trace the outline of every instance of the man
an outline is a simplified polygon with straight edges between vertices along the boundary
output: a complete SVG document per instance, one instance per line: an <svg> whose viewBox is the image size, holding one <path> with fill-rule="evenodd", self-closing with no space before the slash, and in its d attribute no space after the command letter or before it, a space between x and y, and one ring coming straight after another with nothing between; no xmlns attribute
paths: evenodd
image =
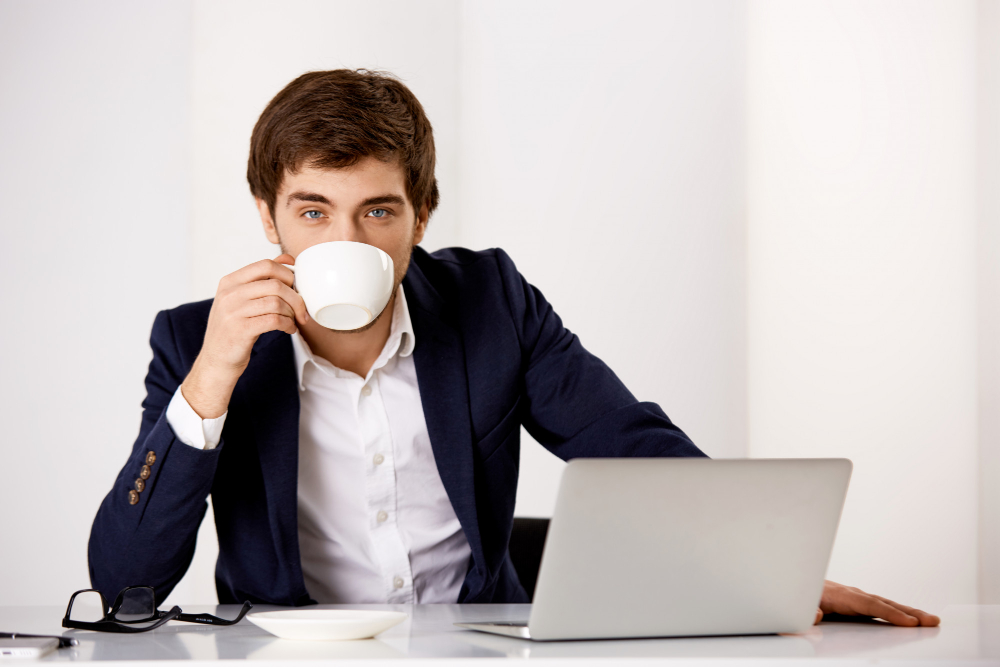
<svg viewBox="0 0 1000 667"><path fill-rule="evenodd" d="M438 199L432 130L420 104L405 86L390 76L362 71L309 72L290 83L267 106L252 133L248 178L268 240L281 246L282 256L245 267L221 279L215 299L160 312L153 325L142 425L131 455L96 516L89 547L92 584L110 598L126 585L153 585L161 601L188 569L209 492L212 496L220 550L216 573L220 603L251 601L287 605L327 602L527 602L507 552L517 485L520 425L557 456L705 456L655 404L638 402L609 369L580 345L538 291L525 281L503 251L442 250L430 255L418 246ZM327 241L358 241L378 247L391 256L396 270L394 293L382 314L360 330L340 333L310 320L288 267L305 248ZM875 615L901 625L935 625L938 617L828 581L817 620L825 612Z"/></svg>

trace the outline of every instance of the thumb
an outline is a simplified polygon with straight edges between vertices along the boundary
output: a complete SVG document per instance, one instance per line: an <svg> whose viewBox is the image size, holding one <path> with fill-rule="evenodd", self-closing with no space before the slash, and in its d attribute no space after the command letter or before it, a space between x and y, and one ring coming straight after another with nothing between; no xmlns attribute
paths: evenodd
<svg viewBox="0 0 1000 667"><path fill-rule="evenodd" d="M823 611L821 609L817 608L814 624L818 624L822 619L824 615Z"/></svg>
<svg viewBox="0 0 1000 667"><path fill-rule="evenodd" d="M284 253L272 260L278 263L290 265L295 265L295 259L289 253Z"/></svg>

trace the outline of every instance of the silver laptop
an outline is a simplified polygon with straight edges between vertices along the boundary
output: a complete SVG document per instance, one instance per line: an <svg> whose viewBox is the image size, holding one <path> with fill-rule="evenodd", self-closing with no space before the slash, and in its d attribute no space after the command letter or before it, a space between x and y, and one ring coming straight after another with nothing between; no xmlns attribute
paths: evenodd
<svg viewBox="0 0 1000 667"><path fill-rule="evenodd" d="M814 621L852 469L848 459L781 459L621 458L572 460L564 471L542 558L530 618L521 623L457 623L464 628L536 640L546 640L794 633L808 629Z"/></svg>

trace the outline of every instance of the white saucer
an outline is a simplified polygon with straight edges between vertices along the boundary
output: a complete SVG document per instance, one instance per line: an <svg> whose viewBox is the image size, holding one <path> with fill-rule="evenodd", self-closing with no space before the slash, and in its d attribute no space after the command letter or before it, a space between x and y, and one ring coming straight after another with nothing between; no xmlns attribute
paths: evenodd
<svg viewBox="0 0 1000 667"><path fill-rule="evenodd" d="M298 609L251 613L245 618L259 627L281 638L296 640L349 640L370 638L404 621L409 614L403 612L366 610Z"/></svg>

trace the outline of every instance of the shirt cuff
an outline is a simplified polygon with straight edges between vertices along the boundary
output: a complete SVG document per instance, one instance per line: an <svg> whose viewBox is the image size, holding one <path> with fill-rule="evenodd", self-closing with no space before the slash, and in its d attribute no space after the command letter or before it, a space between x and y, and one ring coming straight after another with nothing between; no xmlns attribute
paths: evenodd
<svg viewBox="0 0 1000 667"><path fill-rule="evenodd" d="M202 419L189 404L183 395L179 385L167 408L166 415L167 421L180 441L185 444L199 449L208 450L216 448L220 441L223 428L228 411L219 417L212 419Z"/></svg>

